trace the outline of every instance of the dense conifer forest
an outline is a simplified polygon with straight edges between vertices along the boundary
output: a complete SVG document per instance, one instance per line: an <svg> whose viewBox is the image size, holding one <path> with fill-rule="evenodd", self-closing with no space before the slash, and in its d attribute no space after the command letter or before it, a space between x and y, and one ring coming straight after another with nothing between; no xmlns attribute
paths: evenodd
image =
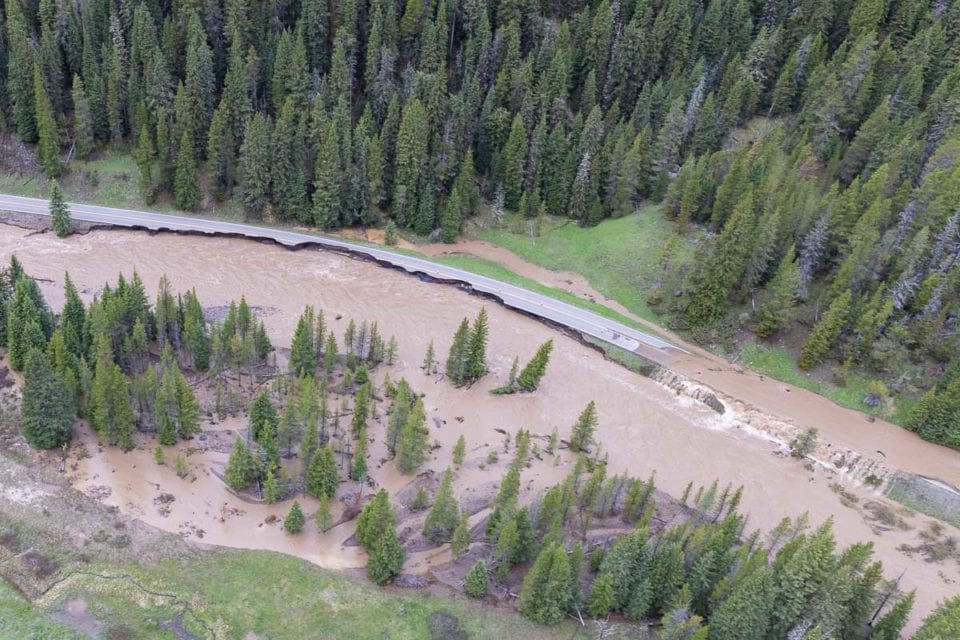
<svg viewBox="0 0 960 640"><path fill-rule="evenodd" d="M945 0L595 0L590 3L458 0L295 0L274 2L125 0L7 0L0 9L0 121L7 132L34 146L38 165L51 178L69 170L71 160L122 149L136 156L141 196L149 202L162 196L184 210L227 198L241 201L249 216L331 228L382 224L452 242L481 208L536 218L546 212L587 226L630 213L642 202L664 202L664 214L675 222L676 239L663 248L664 281L648 296L673 323L706 343L732 324L766 338L797 331L803 340L798 362L806 370L830 361L842 371L857 366L884 380L871 400L902 390L925 397L905 421L927 439L960 447L960 380L957 317L960 300L960 65L960 2ZM693 229L709 232L692 267L674 264L672 251ZM898 376L903 362L919 365L920 374Z"/></svg>

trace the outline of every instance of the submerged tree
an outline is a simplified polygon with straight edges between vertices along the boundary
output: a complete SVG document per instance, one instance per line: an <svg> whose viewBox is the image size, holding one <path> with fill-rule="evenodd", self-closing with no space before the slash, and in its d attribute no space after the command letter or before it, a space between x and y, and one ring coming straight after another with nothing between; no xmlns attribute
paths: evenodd
<svg viewBox="0 0 960 640"><path fill-rule="evenodd" d="M576 452L588 451L593 442L594 434L598 422L595 405L594 401L590 401L578 418L572 429L569 443L570 449Z"/></svg>
<svg viewBox="0 0 960 640"><path fill-rule="evenodd" d="M445 472L431 510L424 523L423 532L424 537L434 544L438 544L450 541L459 521L459 505L453 494L452 479L452 471L448 468Z"/></svg>

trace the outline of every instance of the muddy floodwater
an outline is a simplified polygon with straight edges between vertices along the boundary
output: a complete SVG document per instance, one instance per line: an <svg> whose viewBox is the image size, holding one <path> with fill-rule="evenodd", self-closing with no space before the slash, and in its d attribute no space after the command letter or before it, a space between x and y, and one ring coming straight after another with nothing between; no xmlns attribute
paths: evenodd
<svg viewBox="0 0 960 640"><path fill-rule="evenodd" d="M679 496L689 482L745 485L742 510L749 515L748 528L772 529L782 518L808 512L813 525L832 517L839 544L872 541L889 577L903 574L901 588L918 590L916 612L911 627L939 601L960 591L957 562L929 563L898 550L898 545L915 545L930 519L918 514L903 517L910 529L876 527L859 508L844 506L830 484L846 482L862 503L883 499L828 470L810 470L801 462L783 456L776 443L757 435L757 414L745 425L732 410L721 416L703 404L604 359L600 354L534 320L445 285L425 283L397 271L316 250L294 251L238 239L204 238L123 231L99 231L63 239L0 224L0 259L16 253L56 310L63 304L63 274L67 270L88 301L104 283L137 269L152 296L159 278L166 273L175 291L195 288L203 306L225 305L244 294L250 304L259 308L274 346L288 347L298 317L306 303L323 310L339 339L349 318L378 322L382 334L399 339L399 361L391 367L380 367L376 376L404 377L425 394L431 438L441 444L427 465L439 472L451 464L453 442L463 433L467 442L467 462L455 481L461 500L500 480L510 455L500 455L500 462L481 468L490 449L503 447L502 429L512 433L521 427L546 437L556 428L563 438L587 401L596 400L599 414L598 440L609 459L609 472L645 477L655 470L658 487ZM299 536L285 535L279 523L265 524L268 515L284 516L290 502L269 506L244 502L227 491L211 470L225 463L227 455L211 451L189 454L190 476L180 480L169 465L155 465L151 442L129 453L98 447L94 435L85 430L80 436L90 456L70 464L69 472L80 489L101 494L103 500L160 528L219 545L280 550L335 569L362 566L362 551L346 544L354 526L347 522L321 535L312 524ZM419 367L431 338L442 360L461 318L475 316L483 305L490 315L489 374L471 389L457 389L423 373ZM524 361L549 337L556 343L547 374L536 394L494 397L487 391L505 382L515 355ZM371 477L395 493L410 481L386 461L382 443L385 406L378 406L369 434L377 440L370 448ZM536 463L521 476L524 495L528 496L563 477L573 466L572 456L563 454ZM411 554L406 570L417 573L447 555L442 549ZM203 429L244 429L244 419L238 418ZM949 452L939 455L936 465L957 468L957 457ZM837 410L834 418L864 422L861 414ZM317 509L314 500L300 498L309 517ZM922 472L922 458L905 465ZM891 435L890 447L906 446ZM171 493L175 499L164 504L162 494Z"/></svg>

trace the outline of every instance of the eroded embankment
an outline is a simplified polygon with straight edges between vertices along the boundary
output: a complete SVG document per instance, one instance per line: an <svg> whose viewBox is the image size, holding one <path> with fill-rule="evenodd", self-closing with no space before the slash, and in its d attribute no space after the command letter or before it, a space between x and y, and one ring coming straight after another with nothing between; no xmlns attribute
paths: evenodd
<svg viewBox="0 0 960 640"><path fill-rule="evenodd" d="M171 234L145 235L130 231L95 232L63 239L0 227L0 261L15 251L55 309L63 304L62 282L66 269L87 301L120 271L137 270L151 292L163 274L177 291L194 288L204 306L221 306L245 294L248 303L264 310L262 317L274 345L288 346L305 303L324 310L333 329L340 336L349 318L378 322L382 334L398 336L398 362L388 370L392 379L403 377L425 394L431 439L440 445L426 465L437 474L451 464L451 448L461 434L467 439L468 459L456 476L456 493L464 501L496 486L508 463L508 454L489 464L490 451L502 450L503 434L523 427L544 438L556 428L564 437L586 403L595 399L601 416L597 436L609 461L609 472L645 477L656 470L658 487L679 496L689 482L708 485L715 479L746 487L742 505L753 527L771 529L784 517L808 512L814 524L833 517L839 544L872 540L889 576L905 572L903 588L918 588L917 614L922 615L954 591L960 572L955 562L932 563L903 554L900 545L914 545L927 519L912 516L906 528L877 529L860 508L846 507L831 485L848 480L783 456L780 445L751 435L730 419L736 404L717 394L728 410L722 416L701 402L642 376L632 375L578 340L499 306L486 305L490 318L489 375L470 389L457 389L419 369L431 339L442 359L461 318L476 315L485 300L460 294L455 287L427 287L403 274L327 252L305 250L290 252L267 246L252 252L250 243L228 238L205 238L199 252L197 239ZM195 481L179 479L170 465L155 465L149 443L127 455L113 448L99 449L89 434L89 458L71 459L73 482L86 491L101 485L111 490L102 501L163 529L215 544L281 550L329 566L355 566L363 561L343 545L347 531L321 534L312 528L300 536L287 536L271 518L283 517L290 504L254 505L239 501L210 473L214 465L223 464L226 454L213 451L187 455ZM515 355L526 361L539 344L552 337L556 345L547 375L536 394L492 397L487 391L504 383ZM371 475L377 484L397 493L411 478L398 473L382 446L385 405L369 424ZM575 457L565 453L523 472L523 499L529 499L570 472ZM877 497L850 481L848 490L859 494L861 505ZM166 491L177 495L163 512L153 500ZM236 428L222 423L204 429ZM316 505L305 503L309 518Z"/></svg>

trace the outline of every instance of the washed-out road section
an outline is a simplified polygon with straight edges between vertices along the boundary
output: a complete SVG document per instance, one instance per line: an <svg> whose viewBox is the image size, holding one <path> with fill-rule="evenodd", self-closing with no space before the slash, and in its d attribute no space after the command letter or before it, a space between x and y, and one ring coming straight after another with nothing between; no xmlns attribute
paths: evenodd
<svg viewBox="0 0 960 640"><path fill-rule="evenodd" d="M72 219L98 225L107 225L138 229L236 236L273 241L288 247L313 246L371 259L418 276L426 276L436 280L456 283L473 291L495 297L507 306L547 321L607 342L632 352L644 347L665 351L686 352L680 348L656 336L634 329L614 320L536 292L475 273L396 252L317 235L255 225L74 203L68 203ZM0 194L0 211L37 215L49 215L49 200Z"/></svg>

